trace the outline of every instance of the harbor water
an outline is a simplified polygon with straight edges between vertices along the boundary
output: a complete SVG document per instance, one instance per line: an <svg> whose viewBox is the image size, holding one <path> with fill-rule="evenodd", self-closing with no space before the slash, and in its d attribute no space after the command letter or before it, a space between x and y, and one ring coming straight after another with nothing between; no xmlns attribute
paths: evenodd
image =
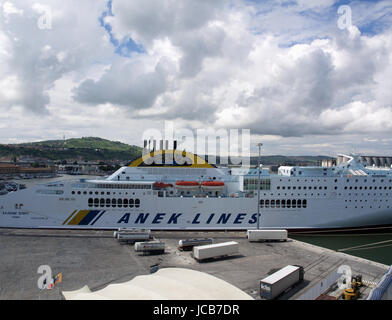
<svg viewBox="0 0 392 320"><path fill-rule="evenodd" d="M290 235L290 237L296 240L348 254L388 265L392 265L392 231L389 233L366 233L366 232L358 234L300 234Z"/></svg>

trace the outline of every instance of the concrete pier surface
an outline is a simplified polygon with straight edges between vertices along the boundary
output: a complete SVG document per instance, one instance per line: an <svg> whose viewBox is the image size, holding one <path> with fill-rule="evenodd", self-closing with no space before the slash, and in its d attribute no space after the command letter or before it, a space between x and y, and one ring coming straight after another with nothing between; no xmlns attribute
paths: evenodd
<svg viewBox="0 0 392 320"><path fill-rule="evenodd" d="M76 290L86 285L93 291L101 289L110 284L128 281L139 275L149 274L151 266L158 264L158 268L173 267L187 268L208 273L226 281L259 300L259 281L275 271L287 265L302 265L305 271L304 281L293 289L279 297L279 299L297 299L339 267L345 265L350 267L353 275L360 273L368 285L361 288L360 299L365 299L372 288L372 284L377 283L387 270L389 266L311 245L290 239L286 242L276 242L254 243L247 240L245 231L210 231L206 232L170 231L152 231L150 235L166 243L165 254L147 256L134 251L134 245L120 244L113 236L113 231L73 230L0 229L0 300L16 299L39 300L48 300L65 299L60 292ZM200 263L194 260L190 251L181 251L177 249L179 240L191 238L213 238L215 243L230 241L239 242L239 254ZM62 272L62 282L50 290L39 290L37 282L42 275L37 270L42 265L50 266L53 276Z"/></svg>

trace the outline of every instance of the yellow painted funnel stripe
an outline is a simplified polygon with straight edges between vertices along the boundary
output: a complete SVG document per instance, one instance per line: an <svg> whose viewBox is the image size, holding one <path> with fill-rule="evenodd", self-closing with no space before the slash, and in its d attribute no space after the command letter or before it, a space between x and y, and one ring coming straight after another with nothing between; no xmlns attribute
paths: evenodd
<svg viewBox="0 0 392 320"><path fill-rule="evenodd" d="M78 225L82 219L91 211L89 210L80 210L73 218L68 224L69 225Z"/></svg>
<svg viewBox="0 0 392 320"><path fill-rule="evenodd" d="M170 165L170 167L190 168L213 168L215 167L204 160L204 159L192 153L184 151L178 150L158 150L147 153L141 157L135 160L130 164L127 166L132 167L137 167L143 165L144 161L150 158L152 158L165 154L173 154L173 158L176 154L188 158L191 162L191 164L187 165L188 166L177 165ZM163 165L156 165L160 167L165 165L161 164Z"/></svg>
<svg viewBox="0 0 392 320"><path fill-rule="evenodd" d="M76 210L74 211L73 211L69 217L63 222L63 225L65 225L68 221L74 214L77 210Z"/></svg>

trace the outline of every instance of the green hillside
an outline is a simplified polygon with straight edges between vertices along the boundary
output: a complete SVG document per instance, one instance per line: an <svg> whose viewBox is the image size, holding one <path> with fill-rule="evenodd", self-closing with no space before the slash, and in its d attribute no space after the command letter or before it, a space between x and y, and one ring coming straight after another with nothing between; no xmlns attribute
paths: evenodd
<svg viewBox="0 0 392 320"><path fill-rule="evenodd" d="M136 146L130 145L116 141L112 141L95 137L84 137L82 138L75 138L64 140L52 140L10 145L0 145L0 157L17 158L30 156L31 157L53 160L68 160L73 159L90 160L127 160L132 161L141 155L142 148Z"/></svg>
<svg viewBox="0 0 392 320"><path fill-rule="evenodd" d="M52 140L36 142L20 144L19 146L38 146L52 148L60 148L83 149L98 149L118 151L129 151L129 149L134 147L127 144L116 141L112 141L96 137L84 137L80 138L73 138L65 140Z"/></svg>

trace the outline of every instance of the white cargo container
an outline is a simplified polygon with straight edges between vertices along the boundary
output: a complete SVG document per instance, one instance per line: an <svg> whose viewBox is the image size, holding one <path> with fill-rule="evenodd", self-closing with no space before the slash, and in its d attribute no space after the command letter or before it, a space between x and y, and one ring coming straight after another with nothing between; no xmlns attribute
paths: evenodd
<svg viewBox="0 0 392 320"><path fill-rule="evenodd" d="M148 242L136 242L134 246L136 252L153 253L164 253L165 248L165 244L164 242L156 241L152 241Z"/></svg>
<svg viewBox="0 0 392 320"><path fill-rule="evenodd" d="M303 280L304 274L303 267L299 266L289 265L272 274L265 278L260 281L260 296L266 299L273 299L275 298L286 290L294 285L299 282Z"/></svg>
<svg viewBox="0 0 392 320"><path fill-rule="evenodd" d="M224 256L237 253L239 252L239 244L236 242L232 241L230 242L226 242L222 243L199 246L197 246L193 247L193 256L196 260L200 261L205 259L217 257Z"/></svg>
<svg viewBox="0 0 392 320"><path fill-rule="evenodd" d="M287 230L248 230L247 233L248 240L251 242L260 241L287 241L287 238L288 234Z"/></svg>

